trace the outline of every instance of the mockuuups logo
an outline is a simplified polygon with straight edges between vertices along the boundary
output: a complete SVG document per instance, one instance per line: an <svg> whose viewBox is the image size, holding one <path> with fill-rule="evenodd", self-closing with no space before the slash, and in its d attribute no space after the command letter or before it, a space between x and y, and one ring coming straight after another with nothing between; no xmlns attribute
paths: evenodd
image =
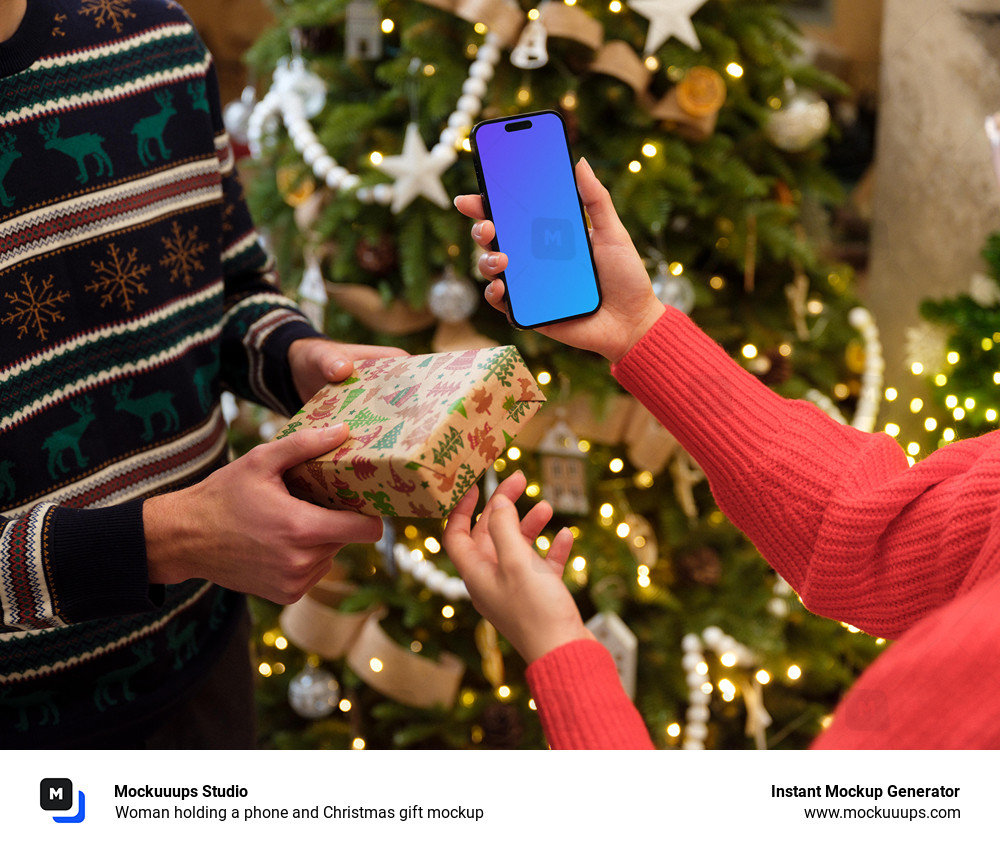
<svg viewBox="0 0 1000 850"><path fill-rule="evenodd" d="M47 778L40 781L40 807L46 811L56 811L69 812L74 806L72 781L67 778ZM85 817L85 798L83 792L78 791L78 808L76 814L60 816L53 816L54 821L60 823L78 823L83 821Z"/></svg>

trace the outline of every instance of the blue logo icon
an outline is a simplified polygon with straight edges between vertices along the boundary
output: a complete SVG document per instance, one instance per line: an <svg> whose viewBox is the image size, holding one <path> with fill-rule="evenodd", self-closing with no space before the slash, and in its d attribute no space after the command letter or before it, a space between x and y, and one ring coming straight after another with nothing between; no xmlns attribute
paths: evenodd
<svg viewBox="0 0 1000 850"><path fill-rule="evenodd" d="M73 806L73 784L68 778L47 778L40 781L40 807L46 811L58 811L69 812ZM76 814L53 816L53 820L58 823L81 823L85 818L85 797L83 791L78 791L78 809Z"/></svg>

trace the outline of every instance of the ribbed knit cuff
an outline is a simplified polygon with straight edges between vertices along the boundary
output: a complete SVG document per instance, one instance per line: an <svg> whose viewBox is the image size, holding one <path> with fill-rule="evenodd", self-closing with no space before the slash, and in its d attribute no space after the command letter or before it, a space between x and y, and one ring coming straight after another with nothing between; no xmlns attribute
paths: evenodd
<svg viewBox="0 0 1000 850"><path fill-rule="evenodd" d="M263 345L265 371L263 376L264 382L273 397L283 405L285 415L291 415L297 411L307 399L300 399L294 383L288 359L288 349L295 340L311 338L324 338L324 334L313 328L306 318L295 311L286 310L290 316L301 317L283 323L269 333Z"/></svg>
<svg viewBox="0 0 1000 850"><path fill-rule="evenodd" d="M605 647L595 640L578 640L560 646L529 665L526 674L549 745L554 749L652 749L653 745L640 715L622 688L613 659Z"/></svg>
<svg viewBox="0 0 1000 850"><path fill-rule="evenodd" d="M110 507L81 510L57 507L53 514L51 543L53 556L51 560L56 609L63 620L70 623L93 619L127 615L155 609L159 594L159 588L151 590L148 580L141 500Z"/></svg>

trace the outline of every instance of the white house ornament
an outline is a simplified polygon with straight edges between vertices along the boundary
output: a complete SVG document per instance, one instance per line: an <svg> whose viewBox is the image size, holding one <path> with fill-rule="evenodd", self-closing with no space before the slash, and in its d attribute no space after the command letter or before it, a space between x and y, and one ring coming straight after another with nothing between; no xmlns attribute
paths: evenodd
<svg viewBox="0 0 1000 850"><path fill-rule="evenodd" d="M455 150L437 145L433 152L428 151L416 123L410 122L406 129L402 154L383 157L376 167L381 171L396 179L392 192L391 211L396 215L418 197L423 196L440 207L447 209L451 204L451 200L442 183L441 176L458 159Z"/></svg>
<svg viewBox="0 0 1000 850"><path fill-rule="evenodd" d="M560 419L546 434L537 447L541 460L543 495L557 513L583 515L589 511L586 483L586 453L579 448L577 436L565 421Z"/></svg>
<svg viewBox="0 0 1000 850"><path fill-rule="evenodd" d="M587 621L585 625L599 642L609 651L615 663L623 688L630 699L634 699L635 695L638 647L638 639L615 612L600 612Z"/></svg>
<svg viewBox="0 0 1000 850"><path fill-rule="evenodd" d="M647 56L656 52L669 38L674 37L695 50L701 50L701 44L691 20L692 15L708 0L629 0L628 6L640 15L648 19L649 23L644 51Z"/></svg>
<svg viewBox="0 0 1000 850"><path fill-rule="evenodd" d="M356 0L348 4L346 15L345 55L349 59L379 59L382 54L382 41L381 16L375 3L370 0Z"/></svg>

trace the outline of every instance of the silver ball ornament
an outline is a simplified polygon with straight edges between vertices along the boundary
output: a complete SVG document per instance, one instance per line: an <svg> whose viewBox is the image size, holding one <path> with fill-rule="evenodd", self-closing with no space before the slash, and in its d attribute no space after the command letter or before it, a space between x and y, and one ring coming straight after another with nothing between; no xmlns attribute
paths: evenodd
<svg viewBox="0 0 1000 850"><path fill-rule="evenodd" d="M688 315L695 305L695 294L692 282L683 274L677 275L673 274L662 264L651 282L654 294L661 303L675 308Z"/></svg>
<svg viewBox="0 0 1000 850"><path fill-rule="evenodd" d="M318 719L329 716L336 708L339 702L340 688L338 682L330 672L320 667L310 664L289 681L288 696L290 705L297 714L308 719Z"/></svg>
<svg viewBox="0 0 1000 850"><path fill-rule="evenodd" d="M817 93L809 91L801 91L792 89L793 93L788 97L780 108L771 114L766 127L766 132L770 140L782 150L793 153L800 152L810 148L826 135L831 125L831 118L829 106Z"/></svg>
<svg viewBox="0 0 1000 850"><path fill-rule="evenodd" d="M452 269L448 269L443 277L432 284L428 294L428 308L439 321L454 323L466 320L475 312L479 299L477 291L469 281L457 277Z"/></svg>

